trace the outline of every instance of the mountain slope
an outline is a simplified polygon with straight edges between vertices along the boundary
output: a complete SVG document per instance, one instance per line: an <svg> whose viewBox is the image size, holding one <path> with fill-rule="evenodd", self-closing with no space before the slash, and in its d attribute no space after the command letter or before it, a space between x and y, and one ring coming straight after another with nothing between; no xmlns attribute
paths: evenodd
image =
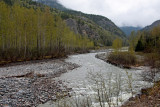
<svg viewBox="0 0 160 107"><path fill-rule="evenodd" d="M73 15L82 16L87 18L91 20L98 25L107 30L112 32L116 35L121 36L121 37L125 35L122 30L118 28L112 21L105 17L98 15L89 14L85 14L81 12L72 10L66 8L62 5L56 0L33 0L38 2L41 3L42 3L51 7L54 8L61 10L65 12Z"/></svg>
<svg viewBox="0 0 160 107"><path fill-rule="evenodd" d="M153 29L155 27L159 25L160 25L160 20L156 20L158 21L153 22L151 25L147 26L143 29L141 30L144 31L149 31Z"/></svg>
<svg viewBox="0 0 160 107"><path fill-rule="evenodd" d="M143 28L139 27L134 27L130 26L126 26L124 27L120 27L121 31L122 30L128 37L132 31L138 32L137 31Z"/></svg>
<svg viewBox="0 0 160 107"><path fill-rule="evenodd" d="M66 8L57 1L59 0L32 0L46 5L47 5L53 8L55 8L61 10L66 10Z"/></svg>
<svg viewBox="0 0 160 107"><path fill-rule="evenodd" d="M107 18L102 16L89 14L85 14L81 12L68 9L63 6L56 1L58 0L37 0L37 2L45 4L57 9L61 10L61 16L66 22L69 27L76 33L78 33L84 36L87 36L94 41L96 45L112 45L112 41L116 38L118 37L123 39L125 41L126 38L124 33L110 20Z"/></svg>
<svg viewBox="0 0 160 107"><path fill-rule="evenodd" d="M103 16L90 14L86 14L78 11L68 10L66 10L64 11L70 14L75 15L82 17L85 17L89 19L104 29L111 32L112 33L121 37L125 37L125 35L123 31L121 31L121 29L116 26L112 21L107 18Z"/></svg>

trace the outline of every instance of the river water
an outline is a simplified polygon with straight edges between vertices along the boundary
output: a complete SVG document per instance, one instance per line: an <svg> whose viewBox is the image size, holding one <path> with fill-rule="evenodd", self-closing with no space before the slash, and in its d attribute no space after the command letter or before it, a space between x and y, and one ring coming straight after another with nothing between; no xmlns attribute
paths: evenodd
<svg viewBox="0 0 160 107"><path fill-rule="evenodd" d="M95 76L100 74L104 79L108 78L114 83L118 80L119 85L120 83L121 90L119 94L120 97L121 95L121 103L119 101L118 104L121 104L125 102L126 100L130 98L132 94L131 93L134 95L140 92L141 88L144 88L149 86L152 85L148 83L143 81L140 75L142 71L143 68L139 69L131 69L129 70L120 68L113 65L107 63L102 60L96 58L95 55L97 54L104 53L102 52L98 53L91 53L75 55L68 56L70 57L66 59L66 62L76 63L76 64L80 65L80 67L63 74L58 78L56 79L61 80L67 85L67 87L73 88L73 92L71 94L80 100L82 96L85 96L90 97L90 98L92 101L91 105L94 107L99 107L100 105L95 96L97 95L97 91L95 89L95 84L89 81L93 81L89 78L92 74ZM53 103L49 102L47 103L39 106L42 107L49 107L49 106L53 107L55 106L55 102ZM112 101L115 102L115 97L116 96L112 95ZM105 104L106 106L107 107L108 105L109 104ZM111 85L107 87L112 87ZM129 90L132 88L132 91ZM119 77L119 79L116 78ZM115 88L110 88L113 89ZM129 83L130 81L130 85Z"/></svg>

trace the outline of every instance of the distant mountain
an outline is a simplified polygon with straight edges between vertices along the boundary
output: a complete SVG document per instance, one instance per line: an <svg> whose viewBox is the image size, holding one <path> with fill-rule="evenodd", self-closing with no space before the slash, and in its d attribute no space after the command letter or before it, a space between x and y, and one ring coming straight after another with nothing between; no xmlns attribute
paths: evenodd
<svg viewBox="0 0 160 107"><path fill-rule="evenodd" d="M66 8L62 5L60 4L58 0L32 0L43 4L44 4L57 9L62 10L66 10L68 8Z"/></svg>
<svg viewBox="0 0 160 107"><path fill-rule="evenodd" d="M66 22L69 27L76 33L78 33L85 36L86 35L91 39L95 41L95 43L106 45L111 45L113 40L117 37L119 37L123 39L125 42L126 37L124 32L112 22L112 21L105 17L99 15L87 14L77 11L71 10L66 8L62 5L56 0L36 0L37 2L42 3L56 9L61 10L61 16Z"/></svg>
<svg viewBox="0 0 160 107"><path fill-rule="evenodd" d="M149 31L153 29L155 27L159 25L160 25L160 20L156 20L158 21L153 22L151 25L147 26L146 27L141 30L143 31Z"/></svg>
<svg viewBox="0 0 160 107"><path fill-rule="evenodd" d="M130 26L126 26L124 27L120 27L120 28L128 37L130 35L132 31L138 32L136 31L143 29L140 27L134 27Z"/></svg>

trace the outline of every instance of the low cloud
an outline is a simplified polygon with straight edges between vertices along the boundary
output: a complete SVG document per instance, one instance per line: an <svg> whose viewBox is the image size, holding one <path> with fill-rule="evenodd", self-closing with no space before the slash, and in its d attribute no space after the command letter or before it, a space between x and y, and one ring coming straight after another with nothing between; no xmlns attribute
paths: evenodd
<svg viewBox="0 0 160 107"><path fill-rule="evenodd" d="M96 14L105 16L110 19L116 24L119 26L143 26L149 25L153 22L160 19L160 11L159 13L160 7L160 0L59 0L60 4L61 3L68 8L80 11L91 14Z"/></svg>

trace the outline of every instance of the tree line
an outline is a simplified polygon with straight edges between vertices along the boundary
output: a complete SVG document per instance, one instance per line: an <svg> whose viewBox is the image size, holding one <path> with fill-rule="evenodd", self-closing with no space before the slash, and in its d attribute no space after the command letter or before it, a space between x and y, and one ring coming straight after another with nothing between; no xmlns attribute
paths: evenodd
<svg viewBox="0 0 160 107"><path fill-rule="evenodd" d="M129 39L130 40L129 44L130 42L130 48L131 48L136 51L141 51L147 53L160 52L160 46L159 48L160 44L160 25L155 27L149 31L140 31L136 33L134 32L132 32Z"/></svg>
<svg viewBox="0 0 160 107"><path fill-rule="evenodd" d="M52 8L46 7L43 9L39 7L35 8L29 7L31 8L27 8L23 6L21 6L17 3L11 6L2 1L0 1L0 61L15 61L24 60L39 59L47 57L51 57L51 58L64 56L70 52L79 51L83 51L93 47L94 45L92 41L91 41L86 37L80 35L73 32L66 26L65 22L61 19L60 15L52 11L51 12Z"/></svg>

